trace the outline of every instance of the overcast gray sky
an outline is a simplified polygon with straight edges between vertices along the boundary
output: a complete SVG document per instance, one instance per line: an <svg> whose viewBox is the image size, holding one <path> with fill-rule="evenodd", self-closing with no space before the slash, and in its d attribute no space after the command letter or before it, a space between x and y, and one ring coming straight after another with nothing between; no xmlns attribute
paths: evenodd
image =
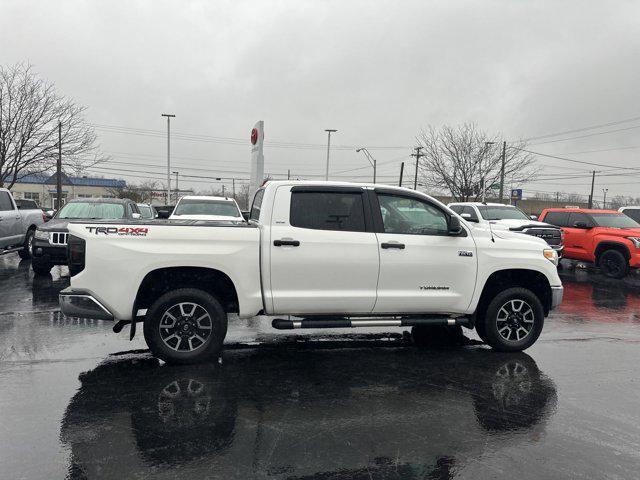
<svg viewBox="0 0 640 480"><path fill-rule="evenodd" d="M55 83L60 92L87 106L87 119L93 124L162 131L167 127L161 113L175 113L172 131L200 135L196 142L176 138L171 145L177 171L189 175L249 178L249 132L256 120L265 120L266 140L312 145L265 148L266 173L310 176L324 173L326 128L336 128L331 168L335 178L369 180L371 170L363 157L347 146L398 147L371 150L380 164L381 181L396 181L400 162L407 157L421 127L474 122L489 133L503 133L506 139L527 138L640 116L640 2L532 1L240 1L50 1L0 0L0 63L30 62L38 73ZM595 130L540 140L555 140L603 131L626 130L560 142L532 145L532 150L607 165L640 166L640 120ZM120 133L100 127L97 131L103 150L115 160L100 173L134 182L143 177L161 177L167 148L163 136ZM534 190L588 193L589 179L547 180L525 185L525 194ZM640 195L635 176L598 178L595 193ZM574 173L592 169L588 166L540 158L546 173ZM208 187L207 183L185 181L180 183L200 190ZM118 168L150 172L115 173Z"/></svg>

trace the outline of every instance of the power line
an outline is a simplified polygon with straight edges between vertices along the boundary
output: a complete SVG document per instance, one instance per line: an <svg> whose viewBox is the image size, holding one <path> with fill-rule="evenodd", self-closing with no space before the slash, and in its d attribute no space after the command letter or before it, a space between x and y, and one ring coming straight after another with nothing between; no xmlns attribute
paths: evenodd
<svg viewBox="0 0 640 480"><path fill-rule="evenodd" d="M562 139L552 140L543 142L539 142L530 144L531 145L539 145L553 143L562 142L570 140L585 138L595 136L624 131L640 128L640 125L618 129L610 130L602 132L597 132L589 134L579 136L569 137Z"/></svg>
<svg viewBox="0 0 640 480"><path fill-rule="evenodd" d="M635 121L640 120L640 116L627 119L611 122L570 130L538 136L523 139L523 141L527 141L536 140L580 132L600 128L631 122Z"/></svg>

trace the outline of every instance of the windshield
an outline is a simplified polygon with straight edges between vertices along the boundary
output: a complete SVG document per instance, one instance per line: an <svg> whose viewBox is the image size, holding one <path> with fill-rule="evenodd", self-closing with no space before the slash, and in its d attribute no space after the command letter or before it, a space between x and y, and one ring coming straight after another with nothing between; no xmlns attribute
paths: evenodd
<svg viewBox="0 0 640 480"><path fill-rule="evenodd" d="M138 204L138 208L140 212L142 218L146 219L150 219L154 218L154 216L151 207L150 207L146 205L142 205Z"/></svg>
<svg viewBox="0 0 640 480"><path fill-rule="evenodd" d="M241 214L236 205L233 201L217 200L189 199L184 199L179 202L173 214L174 216L187 215L205 215L218 216L241 217Z"/></svg>
<svg viewBox="0 0 640 480"><path fill-rule="evenodd" d="M109 203L83 202L73 202L65 205L58 213L57 218L62 219L119 219L124 218L125 210L123 204Z"/></svg>
<svg viewBox="0 0 640 480"><path fill-rule="evenodd" d="M631 218L621 213L591 213L590 215L598 226L602 227L619 228L640 228L640 224Z"/></svg>
<svg viewBox="0 0 640 480"><path fill-rule="evenodd" d="M503 206L477 206L482 216L486 220L500 220L507 219L526 220L530 220L524 212L515 207Z"/></svg>

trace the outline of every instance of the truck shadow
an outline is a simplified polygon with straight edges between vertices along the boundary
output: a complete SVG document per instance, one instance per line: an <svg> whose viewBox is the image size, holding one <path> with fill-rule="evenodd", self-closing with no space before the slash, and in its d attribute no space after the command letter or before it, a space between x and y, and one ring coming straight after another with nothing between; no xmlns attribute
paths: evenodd
<svg viewBox="0 0 640 480"><path fill-rule="evenodd" d="M194 478L383 478L451 478L453 469L469 457L478 457L490 450L538 440L557 402L555 384L539 370L534 360L524 353L502 354L476 347L444 352L401 347L312 349L279 344L275 347L226 348L222 363L213 365L167 366L143 353L113 356L80 377L81 387L68 405L62 422L61 439L70 449L69 478L133 478L148 475L173 477L188 473Z"/></svg>

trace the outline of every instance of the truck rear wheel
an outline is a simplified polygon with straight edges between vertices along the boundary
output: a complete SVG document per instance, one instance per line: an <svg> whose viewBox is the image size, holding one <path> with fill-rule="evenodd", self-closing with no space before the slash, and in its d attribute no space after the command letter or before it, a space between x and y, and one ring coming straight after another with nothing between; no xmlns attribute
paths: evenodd
<svg viewBox="0 0 640 480"><path fill-rule="evenodd" d="M35 229L29 229L26 234L25 241L22 250L18 250L18 254L21 259L30 259L32 255L32 245L35 232Z"/></svg>
<svg viewBox="0 0 640 480"><path fill-rule="evenodd" d="M628 262L624 255L620 251L611 249L603 252L599 259L599 266L604 275L611 278L621 279L627 275L629 267Z"/></svg>
<svg viewBox="0 0 640 480"><path fill-rule="evenodd" d="M227 315L217 298L199 289L185 288L171 291L158 298L148 310L144 323L144 336L147 344L154 355L167 363L178 364L198 363L215 360L221 351L227 327Z"/></svg>
<svg viewBox="0 0 640 480"><path fill-rule="evenodd" d="M544 324L544 309L538 297L528 289L517 287L513 287L498 293L488 306L484 316L482 330L486 341L493 349L501 351L521 351L531 346L538 339Z"/></svg>

